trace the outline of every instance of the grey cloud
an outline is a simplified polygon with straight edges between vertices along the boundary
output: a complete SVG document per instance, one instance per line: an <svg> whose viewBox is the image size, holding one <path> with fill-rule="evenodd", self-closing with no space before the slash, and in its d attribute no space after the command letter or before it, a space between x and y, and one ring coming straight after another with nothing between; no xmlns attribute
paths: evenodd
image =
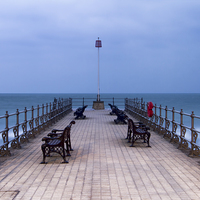
<svg viewBox="0 0 200 200"><path fill-rule="evenodd" d="M151 1L119 0L103 1L95 1L89 0L85 1L69 0L70 1L59 0L54 2L45 0L41 1L4 1L0 3L0 39L1 47L0 51L1 85L8 79L15 80L9 82L7 88L1 88L0 92L31 92L29 89L33 90L32 92L50 92L50 88L52 88L51 92L96 92L97 80L97 49L93 46L98 35L102 41L103 46L100 50L100 66L101 92L199 92L198 66L199 62L200 42L199 38L200 26L199 21L200 5L199 1L174 1L170 0L166 1L155 0ZM56 85L50 81L55 76L61 77L60 86ZM84 81L84 85L75 84L74 78ZM23 77L23 79L17 78L18 87L15 87L17 81L13 78L17 75ZM117 82L122 79L122 86ZM36 78L32 78L37 76L37 85L35 82ZM141 76L145 81L141 83ZM29 75L34 76L29 80ZM26 82L26 87L22 85ZM66 84L71 86L66 88Z"/></svg>

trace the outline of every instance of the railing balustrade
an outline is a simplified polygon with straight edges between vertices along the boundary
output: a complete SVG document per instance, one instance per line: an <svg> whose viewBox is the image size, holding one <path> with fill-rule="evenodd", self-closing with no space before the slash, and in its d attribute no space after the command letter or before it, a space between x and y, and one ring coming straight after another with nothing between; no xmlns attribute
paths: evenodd
<svg viewBox="0 0 200 200"><path fill-rule="evenodd" d="M125 99L125 111L144 123L150 127L155 131L163 135L163 137L169 138L170 142L178 144L179 149L189 150L189 156L200 156L200 149L198 137L200 133L200 131L195 129L195 125L200 118L199 116L194 115L194 111L190 114L184 113L182 108L180 112L175 110L174 108L168 110L167 105L164 109L160 104L160 106L154 105L154 110L153 108L154 113L152 117L148 117L147 111L148 107L147 103L143 102L143 99Z"/></svg>
<svg viewBox="0 0 200 200"><path fill-rule="evenodd" d="M84 98L72 98L73 109L75 109L79 107L81 107L85 105L89 105L88 106L87 110L88 109L92 108L93 104L93 100L94 101L98 100L95 98L86 98L82 97ZM124 109L124 98L116 98L112 97L108 98L110 97L104 98L105 97L101 98L101 101L104 101L104 107L106 108L110 108L110 106L108 106L108 103L115 105L117 105L120 109Z"/></svg>
<svg viewBox="0 0 200 200"><path fill-rule="evenodd" d="M29 141L29 139L34 137L43 131L48 127L54 123L59 120L67 114L72 110L72 99L60 99L52 103L40 106L39 105L35 108L32 106L31 110L26 108L22 111L17 110L15 113L9 114L7 110L5 116L0 116L0 120L5 120L5 129L1 130L0 133L1 136L0 141L2 142L0 145L0 156L10 155L10 148L21 148L21 144Z"/></svg>

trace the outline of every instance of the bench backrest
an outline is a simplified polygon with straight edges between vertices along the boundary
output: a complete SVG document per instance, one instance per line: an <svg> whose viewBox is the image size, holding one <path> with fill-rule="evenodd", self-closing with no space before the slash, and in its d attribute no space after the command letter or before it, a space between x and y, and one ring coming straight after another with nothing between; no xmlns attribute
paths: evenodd
<svg viewBox="0 0 200 200"><path fill-rule="evenodd" d="M145 127L140 124L139 123L139 127L135 125L132 119L128 118L128 130L132 130L131 131L136 133L141 134L145 133L147 129L145 128L147 128L145 125Z"/></svg>
<svg viewBox="0 0 200 200"><path fill-rule="evenodd" d="M76 112L78 113L82 113L86 110L85 109L88 105L85 106L77 108Z"/></svg>
<svg viewBox="0 0 200 200"><path fill-rule="evenodd" d="M75 124L75 121L71 121L69 125L65 127L65 128L63 132L63 139L65 140L69 137L71 129L72 124Z"/></svg>
<svg viewBox="0 0 200 200"><path fill-rule="evenodd" d="M134 123L132 119L128 118L128 128L129 130L133 130L134 126Z"/></svg>

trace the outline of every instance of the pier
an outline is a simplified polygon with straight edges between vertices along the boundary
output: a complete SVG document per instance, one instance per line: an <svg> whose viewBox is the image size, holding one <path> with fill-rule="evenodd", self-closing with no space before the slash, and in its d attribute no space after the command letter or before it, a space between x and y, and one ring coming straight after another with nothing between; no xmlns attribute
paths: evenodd
<svg viewBox="0 0 200 200"><path fill-rule="evenodd" d="M177 148L175 144L169 142L161 135L151 129L150 148L146 147L146 144L139 142L136 143L135 147L129 147L130 145L125 139L127 132L127 125L117 124L113 123L116 116L110 115L108 110L85 110L86 118L77 120L71 131L72 146L74 150L71 152L71 156L67 158L69 164L62 164L62 158L59 154L47 158L47 164L39 164L42 160L41 141L42 137L46 136L53 128L62 129L74 118L73 112L71 112L51 126L45 128L40 135L26 143L19 149L13 150L10 157L0 157L0 199L29 200L27 199L58 200L87 200L91 199L95 200L99 199L106 200L111 199L115 200L122 199L127 200L131 199L138 200L157 200L161 199L182 200L200 199L200 161L199 157L190 157L186 154ZM137 119L128 114L134 121L138 121Z"/></svg>

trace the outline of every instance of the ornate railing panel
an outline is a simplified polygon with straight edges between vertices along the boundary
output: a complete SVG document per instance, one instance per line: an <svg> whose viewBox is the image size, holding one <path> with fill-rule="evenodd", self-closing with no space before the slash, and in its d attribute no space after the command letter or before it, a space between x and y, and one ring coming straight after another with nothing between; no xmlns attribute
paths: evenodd
<svg viewBox="0 0 200 200"><path fill-rule="evenodd" d="M54 123L59 120L67 114L72 111L72 99L59 99L58 101L48 104L40 106L39 105L35 108L33 107L30 109L25 108L22 112L17 109L16 113L8 114L8 110L4 116L0 116L0 120L5 120L5 129L0 131L0 142L1 140L0 149L0 156L11 155L10 150L12 148L21 148L21 144L29 141L30 138L34 137L41 132Z"/></svg>
<svg viewBox="0 0 200 200"><path fill-rule="evenodd" d="M200 131L196 130L194 122L198 120L200 120L200 117L194 115L193 111L192 114L183 113L183 112L182 108L180 112L175 110L174 108L172 109L168 109L167 106L164 108L160 105L159 107L155 104L153 109L154 113L152 117L150 119L147 115L147 104L144 103L142 99L125 99L125 111L129 113L134 117L146 124L152 128L152 130L157 131L158 133L163 135L163 137L169 138L170 142L177 143L179 148L182 149L189 150L189 155L194 156L199 156L200 154L200 142L198 142L198 138L200 134ZM187 125L183 123L183 122L186 117L190 119L190 125L187 124Z"/></svg>

